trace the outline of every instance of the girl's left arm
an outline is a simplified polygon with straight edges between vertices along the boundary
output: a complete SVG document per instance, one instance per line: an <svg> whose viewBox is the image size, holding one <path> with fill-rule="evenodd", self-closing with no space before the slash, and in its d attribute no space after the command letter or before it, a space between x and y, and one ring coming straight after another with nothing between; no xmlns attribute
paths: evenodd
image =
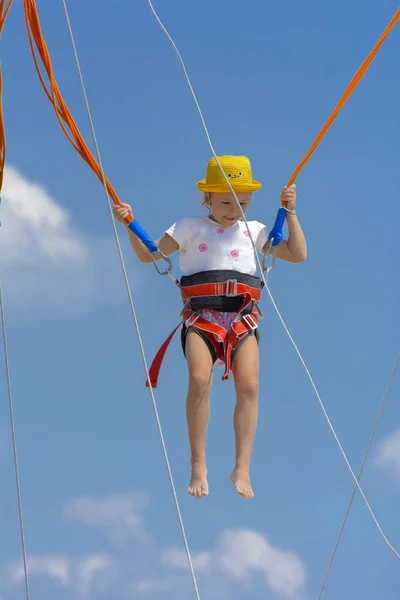
<svg viewBox="0 0 400 600"><path fill-rule="evenodd" d="M283 189L281 193L281 204L288 209L286 217L289 235L287 240L282 240L277 247L276 254L277 258L293 263L301 263L305 261L307 257L307 247L305 237L297 216L295 207L296 205L296 198L295 185ZM268 245L267 243L264 247L264 251Z"/></svg>

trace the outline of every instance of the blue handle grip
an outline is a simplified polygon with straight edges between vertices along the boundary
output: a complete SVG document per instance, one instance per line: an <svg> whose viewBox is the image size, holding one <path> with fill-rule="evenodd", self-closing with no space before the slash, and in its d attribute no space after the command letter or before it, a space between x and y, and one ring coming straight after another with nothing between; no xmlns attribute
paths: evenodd
<svg viewBox="0 0 400 600"><path fill-rule="evenodd" d="M272 246L276 246L282 241L283 237L282 229L285 222L286 216L286 209L282 206L278 211L274 226L270 232L268 238L269 242L273 238Z"/></svg>
<svg viewBox="0 0 400 600"><path fill-rule="evenodd" d="M158 251L158 248L155 243L140 225L136 220L133 220L128 226L131 231L139 238L152 254Z"/></svg>

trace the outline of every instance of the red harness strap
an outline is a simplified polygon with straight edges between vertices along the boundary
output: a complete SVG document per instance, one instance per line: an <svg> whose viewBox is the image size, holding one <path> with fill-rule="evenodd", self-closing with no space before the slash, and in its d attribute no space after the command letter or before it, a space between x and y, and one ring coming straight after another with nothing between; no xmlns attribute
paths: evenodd
<svg viewBox="0 0 400 600"><path fill-rule="evenodd" d="M261 289L251 287L243 283L239 283L235 280L229 280L225 282L206 283L189 286L181 286L181 293L183 301L186 302L193 297L206 296L222 296L233 297L242 295L246 297L250 294L250 300L255 300L255 302L259 302L261 297ZM246 301L242 307L241 312L248 304Z"/></svg>
<svg viewBox="0 0 400 600"><path fill-rule="evenodd" d="M178 328L183 324L187 327L193 327L203 332L214 346L217 358L224 360L225 370L222 380L229 379L232 357L232 353L237 347L241 339L257 328L259 315L257 304L261 296L261 289L251 287L245 284L239 283L235 280L229 280L225 282L199 284L191 286L181 286L181 293L184 304L184 308L182 312L183 320L174 329L162 345L156 355L149 370L149 379L152 387L156 388L163 359L171 341ZM238 295L243 296L243 304L234 322L227 329L202 317L200 313L194 312L190 306L190 301L193 297L210 296L224 296L233 297ZM251 313L241 315L253 300L254 305ZM221 339L222 343L216 341L215 334ZM149 387L148 379L145 386Z"/></svg>

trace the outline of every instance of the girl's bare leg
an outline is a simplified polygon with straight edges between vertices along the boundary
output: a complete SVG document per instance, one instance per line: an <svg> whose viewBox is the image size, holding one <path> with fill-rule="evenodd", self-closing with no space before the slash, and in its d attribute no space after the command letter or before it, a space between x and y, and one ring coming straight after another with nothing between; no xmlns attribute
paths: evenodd
<svg viewBox="0 0 400 600"><path fill-rule="evenodd" d="M189 388L187 398L186 410L191 456L192 473L188 491L190 495L199 498L207 496L209 492L207 478L206 455L205 451L207 430L210 412L210 395L212 380L212 373L213 363L208 347L202 338L194 330L190 329L187 334L185 350L189 373Z"/></svg>
<svg viewBox="0 0 400 600"><path fill-rule="evenodd" d="M249 335L237 352L232 367L234 377L236 393L236 405L234 415L234 423L236 450L236 464L231 476L231 481L235 484L237 493L245 498L254 498L254 493L250 481L250 463L258 416L258 388L259 356L258 345L255 335Z"/></svg>

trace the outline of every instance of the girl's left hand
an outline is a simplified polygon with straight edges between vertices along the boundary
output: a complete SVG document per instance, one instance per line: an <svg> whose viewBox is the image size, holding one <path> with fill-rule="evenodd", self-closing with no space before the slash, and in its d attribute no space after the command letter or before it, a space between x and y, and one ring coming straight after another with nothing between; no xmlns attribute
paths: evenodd
<svg viewBox="0 0 400 600"><path fill-rule="evenodd" d="M280 201L282 206L284 206L290 210L295 210L296 202L296 193L295 189L297 185L293 184L289 187L285 186L282 191L280 197Z"/></svg>

